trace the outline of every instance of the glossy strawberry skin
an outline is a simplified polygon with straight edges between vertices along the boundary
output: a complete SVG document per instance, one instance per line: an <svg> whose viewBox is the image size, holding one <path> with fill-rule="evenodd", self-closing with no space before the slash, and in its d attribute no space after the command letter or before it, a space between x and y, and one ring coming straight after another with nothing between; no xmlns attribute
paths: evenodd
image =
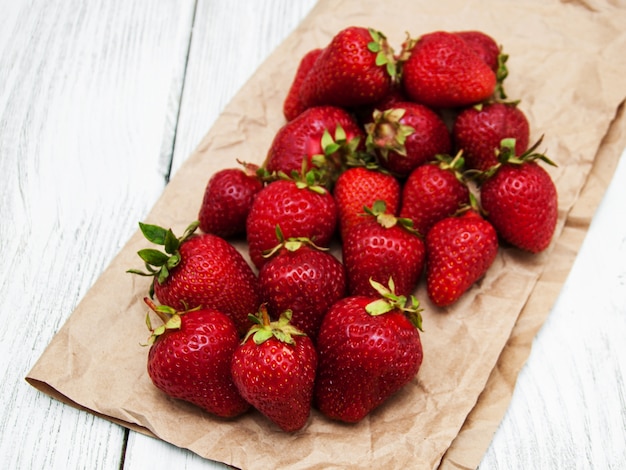
<svg viewBox="0 0 626 470"><path fill-rule="evenodd" d="M487 99L494 93L497 81L495 73L490 68L472 49L464 40L449 32L443 31L436 31L422 36L411 50L409 58L403 66L402 81L405 91L411 100L435 108L453 108L465 106L477 103Z"/></svg>
<svg viewBox="0 0 626 470"><path fill-rule="evenodd" d="M290 180L279 180L269 184L257 194L247 219L247 236L249 255L255 266L260 269L267 260L263 257L263 251L273 249L278 243L275 226L279 225L285 239L301 237L308 238L320 247L328 247L335 232L337 221L337 210L335 201L329 192L321 188L321 194L309 188L298 188L295 182Z"/></svg>
<svg viewBox="0 0 626 470"><path fill-rule="evenodd" d="M337 204L339 229L342 239L351 227L363 221L364 207L371 207L377 199L385 202L388 211L395 215L400 208L401 186L398 180L392 175L376 170L363 167L354 167L346 170L338 178L333 189L333 195Z"/></svg>
<svg viewBox="0 0 626 470"><path fill-rule="evenodd" d="M427 257L426 266L427 293L432 302L437 306L442 307L452 305L477 281L485 274L496 258L498 250L498 240L496 232L492 225L481 217L477 212L470 210L459 216L448 217L436 223L427 234L425 241Z"/></svg>
<svg viewBox="0 0 626 470"><path fill-rule="evenodd" d="M248 174L240 168L228 168L217 172L208 180L198 216L200 230L204 232L227 238L245 233L246 220L255 194L261 190L263 186L262 181L254 175Z"/></svg>
<svg viewBox="0 0 626 470"><path fill-rule="evenodd" d="M261 301L267 303L268 310L272 318L276 320L282 312L288 309L292 311L291 324L303 331L315 342L323 318L330 306L347 294L347 281L344 265L328 252L304 245L294 251L283 249L262 266L259 272L259 282Z"/></svg>
<svg viewBox="0 0 626 470"><path fill-rule="evenodd" d="M536 162L527 162L520 165L503 164L494 175L481 186L481 202L489 220L493 225L501 238L514 246L533 253L539 253L548 247L552 239L556 226L558 214L558 197L555 185L547 171Z"/></svg>
<svg viewBox="0 0 626 470"><path fill-rule="evenodd" d="M346 134L346 142L357 138L360 142L364 141L364 132L353 117L344 109L333 106L320 106L307 109L292 120L281 127L274 137L267 154L265 164L266 169L270 172L276 172L281 171L289 175L292 171L301 172L303 159L307 157L307 168L313 168L312 156L317 155L323 155L322 136L326 130L334 137L338 124Z"/></svg>
<svg viewBox="0 0 626 470"><path fill-rule="evenodd" d="M242 336L249 328L248 314L257 310L259 305L258 282L256 276L241 254L225 240L212 234L199 234L187 239L180 247L180 263L170 271L169 275L161 285L155 278L154 285L154 294L161 304L180 309L188 309L199 307L216 309L230 316Z"/></svg>
<svg viewBox="0 0 626 470"><path fill-rule="evenodd" d="M461 111L456 118L453 127L452 134L454 143L457 151L462 149L466 167L483 171L498 163L496 151L500 149L502 140L506 138L515 138L515 155L521 155L528 149L529 141L529 123L523 111L514 104L495 102L476 107L470 107Z"/></svg>
<svg viewBox="0 0 626 470"><path fill-rule="evenodd" d="M185 312L181 317L181 329L169 329L157 338L149 350L147 367L149 376L156 387L171 397L189 402L215 415L226 418L238 416L248 410L250 406L240 395L232 379L231 372L231 362L233 354L239 343L239 335L235 326L230 318L217 310L205 309Z"/></svg>
<svg viewBox="0 0 626 470"><path fill-rule="evenodd" d="M417 167L434 159L437 154L449 154L452 148L450 132L441 117L428 107L418 103L405 101L394 103L389 109L404 109L404 114L399 121L402 125L413 127L414 131L407 137L405 142L406 156L390 150L387 156L380 158L381 166L401 177L406 177Z"/></svg>
<svg viewBox="0 0 626 470"><path fill-rule="evenodd" d="M374 103L380 100L390 91L392 84L392 79L385 67L376 64L376 53L371 51L368 46L373 40L372 35L367 28L352 26L338 32L317 59L303 83L301 89L301 100L307 107L323 105L331 105L351 108Z"/></svg>
<svg viewBox="0 0 626 470"><path fill-rule="evenodd" d="M382 226L371 216L348 231L342 245L343 262L346 268L348 279L348 291L351 296L364 295L375 295L375 291L370 284L370 278L382 284L386 284L391 276L396 285L396 294L401 295L408 295L412 294L423 271L425 258L425 250L423 241L419 236L398 225L388 228Z"/></svg>
<svg viewBox="0 0 626 470"><path fill-rule="evenodd" d="M258 346L251 336L235 350L232 360L231 369L234 382L242 396L259 411L286 432L294 432L305 426L310 414L314 384L317 366L317 353L310 338L306 336L296 336L294 345L284 343L272 337Z"/></svg>
<svg viewBox="0 0 626 470"><path fill-rule="evenodd" d="M314 400L315 406L326 416L332 419L353 423L361 420L414 378L422 364L423 352L418 331L402 312L395 310L379 316L372 316L364 309L374 298L366 296L345 297L331 307L322 324L318 338L318 354L319 360Z"/></svg>
<svg viewBox="0 0 626 470"><path fill-rule="evenodd" d="M497 72L499 64L500 47L492 37L481 31L475 30L469 30L465 31L456 31L454 34L464 40L483 61L495 72Z"/></svg>
<svg viewBox="0 0 626 470"><path fill-rule="evenodd" d="M436 222L446 217L451 216L464 204L469 203L469 190L466 184L459 181L453 172L442 168L436 164L425 164L415 169L409 176L403 185L402 194L402 205L400 211L400 217L411 219L413 223L413 228L424 236Z"/></svg>
<svg viewBox="0 0 626 470"><path fill-rule="evenodd" d="M306 106L302 101L300 95L302 84L313 65L321 53L323 49L319 48L315 48L307 52L301 59L299 63L293 80L283 104L283 113L287 121L291 121L304 111L306 110Z"/></svg>

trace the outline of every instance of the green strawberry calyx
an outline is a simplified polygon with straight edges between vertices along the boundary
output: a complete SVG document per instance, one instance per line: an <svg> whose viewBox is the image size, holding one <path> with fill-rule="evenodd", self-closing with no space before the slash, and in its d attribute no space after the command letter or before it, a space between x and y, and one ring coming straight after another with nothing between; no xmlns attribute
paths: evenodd
<svg viewBox="0 0 626 470"><path fill-rule="evenodd" d="M276 321L271 321L267 310L267 306L264 302L259 308L259 312L256 315L251 313L248 317L253 324L248 331L242 340L242 344L246 342L251 336L255 344L260 345L271 338L275 338L281 342L292 345L295 344L294 336L306 336L306 333L291 324L292 310L285 310Z"/></svg>
<svg viewBox="0 0 626 470"><path fill-rule="evenodd" d="M144 346L148 346L153 345L157 338L169 330L176 330L181 328L182 323L181 316L188 312L200 309L200 307L183 311L178 311L170 306L162 305L157 305L149 298L145 296L144 301L151 310L146 315L145 321L147 327L151 333L146 344L141 344ZM162 322L160 326L154 328L150 318L150 312L154 312L159 317Z"/></svg>
<svg viewBox="0 0 626 470"><path fill-rule="evenodd" d="M419 232L416 231L413 226L413 222L410 218L396 217L393 213L387 212L386 203L382 200L376 200L373 204L371 208L366 206L362 207L364 211L361 215L368 217L374 217L381 226L385 228L391 228L397 225L413 234L419 235Z"/></svg>
<svg viewBox="0 0 626 470"><path fill-rule="evenodd" d="M393 49L389 43L386 37L383 33L372 28L368 28L370 34L372 39L367 46L369 51L376 54L375 62L377 66L384 67L389 75L393 80L397 80L398 75L397 71L395 54Z"/></svg>
<svg viewBox="0 0 626 470"><path fill-rule="evenodd" d="M406 148L406 139L416 131L413 127L404 124L400 121L406 112L404 108L392 108L382 111L377 109L373 111L373 121L365 125L366 136L366 149L370 152L379 152L383 159L387 159L390 151L406 157L407 153Z"/></svg>
<svg viewBox="0 0 626 470"><path fill-rule="evenodd" d="M388 282L388 287L370 278L370 283L380 296L380 298L371 302L365 307L367 312L371 315L375 316L382 315L389 312L397 310L403 312L415 327L422 331L422 318L421 313L423 310L420 306L420 302L412 295L408 297L395 294L395 284L391 276Z"/></svg>
<svg viewBox="0 0 626 470"><path fill-rule="evenodd" d="M358 149L360 142L360 136L356 136L349 139L343 127L338 123L333 134L325 128L320 141L320 145L323 153L311 156L311 163L323 173L326 186L332 186L340 174L345 168L347 159L353 159L358 157Z"/></svg>
<svg viewBox="0 0 626 470"><path fill-rule="evenodd" d="M329 248L316 245L310 238L304 237L291 237L286 239L279 225L277 224L275 229L276 237L278 242L277 245L272 248L263 251L262 256L265 258L271 258L283 249L291 252L295 252L304 246L308 246L319 251L328 251Z"/></svg>
<svg viewBox="0 0 626 470"><path fill-rule="evenodd" d="M160 284L164 283L172 269L176 267L181 261L180 246L191 237L199 225L199 221L193 221L186 229L181 237L177 237L171 230L156 225L139 222L140 229L146 239L152 243L158 245L163 246L163 251L153 248L140 249L137 253L144 262L146 271L130 269L126 272L146 276L152 276L154 279L152 284L150 288L150 296L152 299L154 292L154 280Z"/></svg>

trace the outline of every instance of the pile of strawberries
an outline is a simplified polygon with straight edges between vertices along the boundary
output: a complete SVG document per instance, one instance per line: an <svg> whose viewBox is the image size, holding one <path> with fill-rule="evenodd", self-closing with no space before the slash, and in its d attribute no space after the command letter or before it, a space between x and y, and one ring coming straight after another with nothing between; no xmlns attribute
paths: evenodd
<svg viewBox="0 0 626 470"><path fill-rule="evenodd" d="M489 270L502 244L536 254L550 245L557 218L557 194L552 179L540 163L554 164L529 144L529 123L517 103L506 99L503 83L507 74L506 57L492 37L478 31L449 32L438 31L407 39L397 54L382 33L364 27L349 27L336 34L324 49L313 49L302 58L282 108L287 122L278 130L262 165L245 164L216 172L208 181L197 220L178 238L170 229L139 223L144 236L162 249L148 248L138 252L147 269L128 271L153 277L146 303L151 307L146 320L151 333L148 371L154 385L170 396L190 402L215 415L230 419L254 408L288 433L305 427L313 406L329 419L357 423L415 377L422 363L420 303L413 295L422 279L434 309L452 305ZM230 242L246 239L250 264ZM162 324L152 327L151 313L160 316ZM341 256L335 256L329 247L340 246Z"/></svg>

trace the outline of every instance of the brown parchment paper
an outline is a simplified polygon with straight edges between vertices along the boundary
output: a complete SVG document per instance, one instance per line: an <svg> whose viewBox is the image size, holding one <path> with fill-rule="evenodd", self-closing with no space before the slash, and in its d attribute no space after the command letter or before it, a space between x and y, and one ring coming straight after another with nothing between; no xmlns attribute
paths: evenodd
<svg viewBox="0 0 626 470"><path fill-rule="evenodd" d="M216 419L187 404L169 399L153 387L145 371L147 350L137 345L146 338L143 300L149 280L124 273L130 267L139 267L136 251L146 246L140 233L135 233L80 303L26 377L30 384L62 401L192 451L204 457L245 469L288 468L476 468L508 405L518 372L528 355L534 335L541 326L559 292L626 141L623 132L626 122L619 108L626 96L626 64L621 53L626 45L626 5L613 2L537 0L521 2L445 0L437 1L320 0L300 26L267 60L229 104L210 131L172 179L144 221L172 227L178 234L195 218L207 179L218 169L234 166L237 158L261 163L276 131L283 123L281 105L300 56L313 47L324 47L336 32L350 24L376 27L399 49L407 31L413 36L439 29L452 30L480 29L496 38L510 56L506 89L511 99L521 99L520 106L529 118L533 140L544 134L543 149L560 166L550 169L559 193L559 222L552 246L539 256L503 248L488 274L451 309L434 309L421 286L416 293L424 308L424 363L416 379L358 425L345 425L328 421L314 411L306 428L294 434L280 432L255 411L234 421ZM244 243L236 246L247 256Z"/></svg>

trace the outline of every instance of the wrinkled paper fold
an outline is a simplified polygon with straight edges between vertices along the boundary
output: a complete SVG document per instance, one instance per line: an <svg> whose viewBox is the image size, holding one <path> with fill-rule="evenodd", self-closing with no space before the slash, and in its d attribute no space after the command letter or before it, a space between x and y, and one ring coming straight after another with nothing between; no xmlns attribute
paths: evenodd
<svg viewBox="0 0 626 470"><path fill-rule="evenodd" d="M236 159L261 163L276 131L284 122L281 105L300 57L311 48L325 46L334 34L348 25L371 26L383 32L398 50L408 31L413 36L436 30L481 30L493 36L509 56L506 92L528 116L533 141L544 135L542 149L559 167L549 169L559 192L559 221L552 246L542 254L532 255L504 247L486 276L453 307L439 310L429 303L423 285L415 292L424 307L424 363L416 379L356 426L330 422L314 411L306 428L294 434L283 433L255 411L233 421L214 418L185 403L169 399L153 387L146 372L147 350L138 345L146 336L144 297L150 280L124 272L138 265L137 251L146 245L140 233L135 233L90 290L25 378L40 390L71 405L217 461L245 469L288 468L473 468L478 465L509 403L518 372L526 360L534 336L543 323L559 293L626 142L626 120L620 107L626 96L626 65L622 52L626 46L626 9L598 1L528 1L522 2L443 0L439 2L417 1L321 0L297 29L277 49L242 88L165 189L145 221L171 227L178 234L196 217L207 180L216 170L236 166ZM235 244L247 256L244 243Z"/></svg>

